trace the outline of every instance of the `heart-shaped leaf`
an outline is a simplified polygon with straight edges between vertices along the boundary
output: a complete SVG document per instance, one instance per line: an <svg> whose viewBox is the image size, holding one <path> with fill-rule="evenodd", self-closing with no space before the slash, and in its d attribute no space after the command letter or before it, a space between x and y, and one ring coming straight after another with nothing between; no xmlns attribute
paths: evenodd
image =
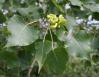
<svg viewBox="0 0 99 77"><path fill-rule="evenodd" d="M11 34L7 39L7 46L6 44L7 47L12 46L24 46L28 45L32 43L36 40L37 40L39 35L38 36L39 31L38 30L31 27L22 22L21 18L20 20L18 16L13 16L8 22L7 29L8 27L8 29L11 33Z"/></svg>

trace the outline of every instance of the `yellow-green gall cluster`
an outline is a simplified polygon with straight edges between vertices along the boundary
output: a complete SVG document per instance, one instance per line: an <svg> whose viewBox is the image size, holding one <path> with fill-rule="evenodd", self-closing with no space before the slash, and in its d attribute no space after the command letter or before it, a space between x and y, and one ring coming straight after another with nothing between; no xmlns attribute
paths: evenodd
<svg viewBox="0 0 99 77"><path fill-rule="evenodd" d="M59 17L58 17L54 14L50 14L48 15L47 16L48 20L50 24L50 28L53 29L57 27L60 27L66 24L67 22L67 20L62 16L64 15L59 15Z"/></svg>

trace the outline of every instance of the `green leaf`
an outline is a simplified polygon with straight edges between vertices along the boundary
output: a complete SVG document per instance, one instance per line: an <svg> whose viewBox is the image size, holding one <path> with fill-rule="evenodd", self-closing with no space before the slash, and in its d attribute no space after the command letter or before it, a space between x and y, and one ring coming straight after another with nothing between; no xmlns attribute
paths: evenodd
<svg viewBox="0 0 99 77"><path fill-rule="evenodd" d="M66 38L66 29L65 31L64 27L62 27L58 29L57 30L55 34L60 41L65 41L66 40L65 36Z"/></svg>
<svg viewBox="0 0 99 77"><path fill-rule="evenodd" d="M88 4L83 6L85 6L85 7L93 12L99 12L99 4Z"/></svg>
<svg viewBox="0 0 99 77"><path fill-rule="evenodd" d="M64 11L62 7L58 4L56 0L51 0L52 2L55 6L60 12L64 13Z"/></svg>
<svg viewBox="0 0 99 77"><path fill-rule="evenodd" d="M53 50L55 51L51 51L48 55L47 60L46 58L46 63L44 64L46 64L48 69L52 72L56 72L58 74L62 74L66 67L66 63L68 60L68 55L66 49L62 47L59 47L55 49Z"/></svg>
<svg viewBox="0 0 99 77"><path fill-rule="evenodd" d="M73 56L80 57L80 58L87 58L89 56L87 55L88 53L91 52L91 46L90 47L91 39L88 39L89 37L87 35L85 36L85 34L83 34L81 35L79 34L80 36L78 37L78 35L75 35L75 37L74 37L72 32L69 32L69 34L67 35L67 47L68 47L68 53ZM80 33L80 32L79 32ZM85 36L85 37L84 36ZM76 37L76 38L75 38ZM78 38L77 37L78 37ZM81 38L82 37L82 38Z"/></svg>
<svg viewBox="0 0 99 77"><path fill-rule="evenodd" d="M97 49L99 49L99 37L94 37L92 41L92 45L91 43L92 48Z"/></svg>
<svg viewBox="0 0 99 77"><path fill-rule="evenodd" d="M68 23L67 28L70 29L77 25L75 17L68 15L67 16Z"/></svg>
<svg viewBox="0 0 99 77"><path fill-rule="evenodd" d="M79 0L82 2L86 4L91 4L96 3L96 0Z"/></svg>
<svg viewBox="0 0 99 77"><path fill-rule="evenodd" d="M40 42L36 42L35 46L36 52L35 57L35 61L37 61L39 65L39 71L40 71L44 63L49 52L51 51L52 47L52 42L50 41L45 41L44 44L41 40Z"/></svg>
<svg viewBox="0 0 99 77"><path fill-rule="evenodd" d="M96 0L96 3L99 3L99 0Z"/></svg>
<svg viewBox="0 0 99 77"><path fill-rule="evenodd" d="M82 4L83 3L79 0L68 0L70 1L72 5L77 6L81 6Z"/></svg>
<svg viewBox="0 0 99 77"><path fill-rule="evenodd" d="M2 23L6 21L6 18L3 14L1 10L0 11L0 23Z"/></svg>
<svg viewBox="0 0 99 77"><path fill-rule="evenodd" d="M8 27L8 29L11 33L11 34L7 39L7 46L6 44L7 47L12 46L25 46L30 44L37 40L39 35L38 36L39 31L38 30L31 27L22 22L22 19L18 19L20 18L17 16L13 16L8 22L7 29Z"/></svg>
<svg viewBox="0 0 99 77"><path fill-rule="evenodd" d="M74 34L75 39L79 41L83 41L82 42L87 40L91 40L92 38L92 36L90 34L83 30L79 30L77 31L76 29L76 32Z"/></svg>
<svg viewBox="0 0 99 77"><path fill-rule="evenodd" d="M0 3L4 3L6 1L4 0L0 0Z"/></svg>
<svg viewBox="0 0 99 77"><path fill-rule="evenodd" d="M31 6L29 6L26 8L18 8L18 12L22 15L27 16L25 15L29 16L33 16L33 18L37 18L36 19L40 17L38 10L39 10L39 7L33 6L29 5Z"/></svg>
<svg viewBox="0 0 99 77"><path fill-rule="evenodd" d="M6 1L4 0L0 0L0 9L2 9L3 3Z"/></svg>
<svg viewBox="0 0 99 77"><path fill-rule="evenodd" d="M1 59L4 60L9 68L9 69L12 68L17 67L19 64L18 58L16 52L3 51L1 51L0 54L0 61Z"/></svg>

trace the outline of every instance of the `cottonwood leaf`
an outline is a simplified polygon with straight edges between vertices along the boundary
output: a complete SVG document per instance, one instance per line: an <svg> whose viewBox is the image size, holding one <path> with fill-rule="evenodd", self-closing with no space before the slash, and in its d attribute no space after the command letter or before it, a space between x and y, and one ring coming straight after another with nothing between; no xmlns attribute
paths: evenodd
<svg viewBox="0 0 99 77"><path fill-rule="evenodd" d="M91 42L91 38L90 40L88 35L87 34L86 36L84 32L81 36L81 34L77 34L74 36L72 32L73 31L69 31L68 35L67 36L67 40L68 52L70 55L78 57L76 56L79 56L81 58L86 58L89 56L87 55L90 51L91 53L91 46L90 48ZM80 33L80 32L79 31L79 33ZM78 38L78 36L79 36L79 37ZM84 36L86 37L83 37ZM82 38L81 39L81 37L82 37Z"/></svg>
<svg viewBox="0 0 99 77"><path fill-rule="evenodd" d="M75 6L81 6L82 4L83 3L79 0L70 0L71 4Z"/></svg>
<svg viewBox="0 0 99 77"><path fill-rule="evenodd" d="M86 8L91 10L93 12L99 12L99 4L88 4L83 6L86 7Z"/></svg>
<svg viewBox="0 0 99 77"><path fill-rule="evenodd" d="M23 8L19 8L17 9L20 14L24 16L31 16L36 19L38 19L40 16L38 9L39 11L39 7L33 6L30 5L30 6Z"/></svg>
<svg viewBox="0 0 99 77"><path fill-rule="evenodd" d="M46 40L45 42L41 41L36 43L35 46L36 52L35 57L35 61L37 61L39 66L39 71L40 71L46 59L49 52L51 51L52 47L52 43L53 42L49 41Z"/></svg>
<svg viewBox="0 0 99 77"><path fill-rule="evenodd" d="M30 44L37 40L39 35L38 36L39 31L38 30L26 25L27 24L23 23L21 19L20 20L18 16L13 16L8 22L8 23L7 27L10 32L11 32L11 34L7 39L7 43L6 47L13 46L25 46Z"/></svg>
<svg viewBox="0 0 99 77"><path fill-rule="evenodd" d="M52 72L56 72L58 74L64 73L62 72L65 70L67 61L68 61L68 54L65 48L61 47L57 47L59 48L54 49L54 51L51 51L47 57L46 62L45 63L48 69Z"/></svg>

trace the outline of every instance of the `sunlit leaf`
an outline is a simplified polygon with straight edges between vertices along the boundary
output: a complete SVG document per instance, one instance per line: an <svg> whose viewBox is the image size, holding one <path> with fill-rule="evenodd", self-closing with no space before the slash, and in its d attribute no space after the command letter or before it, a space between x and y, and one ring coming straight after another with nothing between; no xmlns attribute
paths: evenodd
<svg viewBox="0 0 99 77"><path fill-rule="evenodd" d="M39 10L39 7L33 6L29 5L31 6L29 6L25 8L18 8L18 11L21 15L26 16L27 15L28 16L32 16L32 17L37 19L38 18L40 17L38 10Z"/></svg>
<svg viewBox="0 0 99 77"><path fill-rule="evenodd" d="M67 42L68 42L67 46L68 46L68 52L70 55L74 55L82 58L84 58L84 57L86 58L89 57L87 55L88 53L91 52L91 48L90 45L92 44L90 42L91 40L89 39L88 38L90 38L87 36L87 38L86 37L82 37L83 35L80 36L80 37L78 37L78 39L77 39L77 35L76 35L76 39L73 34L71 30L67 36ZM84 35L85 36L85 35ZM82 37L82 38L81 38Z"/></svg>
<svg viewBox="0 0 99 77"><path fill-rule="evenodd" d="M85 6L85 7L93 12L99 12L98 8L99 10L99 4L88 4L83 6Z"/></svg>
<svg viewBox="0 0 99 77"><path fill-rule="evenodd" d="M83 3L79 0L70 0L71 4L77 6L81 6L82 4Z"/></svg>
<svg viewBox="0 0 99 77"><path fill-rule="evenodd" d="M28 45L32 43L36 40L37 40L39 35L38 36L39 31L38 30L28 26L20 20L19 21L18 16L13 16L9 21L7 27L10 32L11 32L11 34L7 39L7 46L6 44L7 47L12 46L23 46Z"/></svg>

